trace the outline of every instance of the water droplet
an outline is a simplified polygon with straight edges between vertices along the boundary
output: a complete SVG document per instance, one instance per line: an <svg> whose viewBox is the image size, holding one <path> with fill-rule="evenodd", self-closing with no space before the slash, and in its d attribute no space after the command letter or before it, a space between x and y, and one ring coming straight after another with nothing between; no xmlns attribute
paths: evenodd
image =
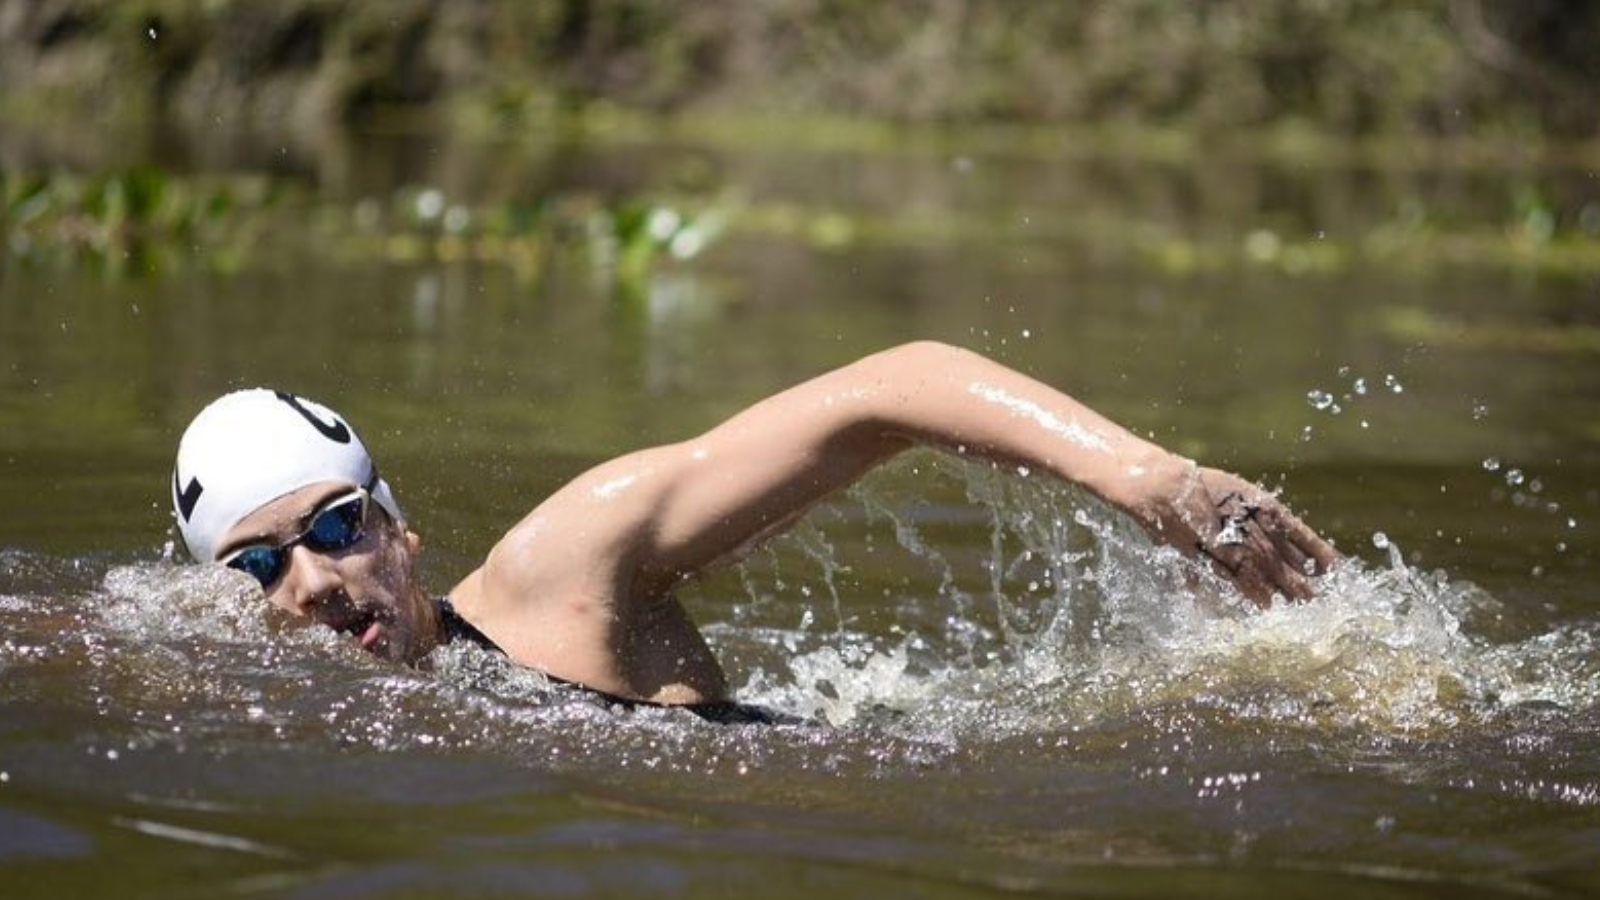
<svg viewBox="0 0 1600 900"><path fill-rule="evenodd" d="M1488 416L1489 412L1489 408L1486 404L1480 403L1474 403L1472 409L1472 413L1474 420L1481 420Z"/></svg>
<svg viewBox="0 0 1600 900"><path fill-rule="evenodd" d="M1494 457L1490 457L1483 460L1482 466L1485 471L1492 472L1498 471L1501 467L1501 463L1499 459Z"/></svg>
<svg viewBox="0 0 1600 900"><path fill-rule="evenodd" d="M1513 487L1523 485L1525 478L1523 472L1519 469L1514 468L1507 471L1505 475L1505 480L1508 485Z"/></svg>
<svg viewBox="0 0 1600 900"><path fill-rule="evenodd" d="M1566 524L1569 529L1575 529L1579 526L1577 520L1573 517L1569 517Z"/></svg>
<svg viewBox="0 0 1600 900"><path fill-rule="evenodd" d="M1375 548L1380 549L1387 549L1390 545L1390 540L1384 532L1379 531L1372 534L1372 542Z"/></svg>
<svg viewBox="0 0 1600 900"><path fill-rule="evenodd" d="M1341 366L1337 371L1338 377L1343 378L1348 377L1351 371L1350 366Z"/></svg>
<svg viewBox="0 0 1600 900"><path fill-rule="evenodd" d="M153 40L157 39L157 30L154 26L147 28L147 34L149 39Z"/></svg>
<svg viewBox="0 0 1600 900"><path fill-rule="evenodd" d="M1356 394L1361 395L1365 395L1367 391L1366 383L1364 378L1359 377L1354 380L1353 387Z"/></svg>
<svg viewBox="0 0 1600 900"><path fill-rule="evenodd" d="M1393 394L1398 394L1403 393L1404 387L1393 374L1385 374L1385 384Z"/></svg>
<svg viewBox="0 0 1600 900"><path fill-rule="evenodd" d="M1319 390L1313 390L1307 393L1308 401L1312 407L1318 410L1325 411L1331 408L1334 404L1334 399L1332 395L1326 392Z"/></svg>

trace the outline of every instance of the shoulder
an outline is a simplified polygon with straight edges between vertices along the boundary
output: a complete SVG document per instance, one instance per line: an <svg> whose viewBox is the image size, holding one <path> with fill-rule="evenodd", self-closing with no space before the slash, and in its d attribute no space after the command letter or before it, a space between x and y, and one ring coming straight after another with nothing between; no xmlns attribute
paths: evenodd
<svg viewBox="0 0 1600 900"><path fill-rule="evenodd" d="M513 526L490 549L481 567L459 584L485 616L539 613L554 615L614 615L637 594L650 592L656 515L676 483L675 462L679 454L665 447L630 454L590 468L544 500Z"/></svg>

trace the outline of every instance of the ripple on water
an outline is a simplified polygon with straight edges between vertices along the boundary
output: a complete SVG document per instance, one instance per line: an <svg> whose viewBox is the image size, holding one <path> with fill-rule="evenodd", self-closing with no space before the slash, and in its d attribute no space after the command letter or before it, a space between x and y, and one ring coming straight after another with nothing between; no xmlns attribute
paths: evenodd
<svg viewBox="0 0 1600 900"><path fill-rule="evenodd" d="M846 615L853 605L884 603L829 583L841 613L780 624L761 610L799 600L771 573L751 570L741 582L753 619L711 623L712 642L731 659L760 660L734 672L742 699L813 719L814 728L719 728L669 712L613 710L475 648L443 648L423 671L387 666L325 630L294 627L274 617L248 579L226 569L153 562L112 565L9 552L0 555L0 604L8 611L0 661L15 695L70 705L84 696L124 741L183 748L204 740L239 746L285 740L377 751L485 751L555 769L599 756L622 768L733 772L780 760L809 770L913 768L1033 736L1065 741L1178 710L1215 730L1270 734L1288 744L1296 734L1413 740L1496 731L1538 707L1577 713L1594 709L1600 680L1600 630L1594 622L1569 623L1520 640L1496 640L1472 624L1495 616L1498 601L1469 584L1409 568L1393 546L1385 564L1348 563L1325 579L1317 601L1258 610L1149 542L1092 500L1019 479L963 471L964 489L991 531L976 590L951 573L974 548L938 549L929 522L889 515L895 497L856 496L861 518L935 575L906 583L905 605L935 610L924 618L888 630L854 629ZM778 548L790 565L834 553L829 544L802 537L806 547ZM1544 794L1582 801L1593 784L1557 780ZM828 574L849 569L833 559Z"/></svg>
<svg viewBox="0 0 1600 900"><path fill-rule="evenodd" d="M1570 623L1518 641L1495 641L1470 627L1475 618L1492 618L1498 601L1472 585L1409 568L1394 546L1383 566L1352 561L1325 579L1317 601L1256 610L1148 541L1095 503L1059 492L971 475L967 493L993 516L991 596L964 594L950 583L909 585L954 614L881 634L815 624L712 623L710 637L729 657L763 660L741 676L743 698L841 727L864 722L912 740L968 741L1087 727L1102 718L1186 701L1248 720L1406 735L1487 722L1530 703L1575 710L1595 707L1600 661L1595 622ZM107 680L106 691L137 694L135 706L212 707L246 729L336 726L346 739L381 747L454 743L488 726L611 728L619 716L551 685L542 676L460 648L441 650L428 673L384 667L330 633L277 621L248 579L228 569L156 563L101 566L9 551L0 556L0 597L9 621L0 664L15 669L70 655L82 676ZM899 520L886 529L907 553L938 557L914 522ZM754 606L784 589L746 583ZM440 701L467 714L433 711Z"/></svg>

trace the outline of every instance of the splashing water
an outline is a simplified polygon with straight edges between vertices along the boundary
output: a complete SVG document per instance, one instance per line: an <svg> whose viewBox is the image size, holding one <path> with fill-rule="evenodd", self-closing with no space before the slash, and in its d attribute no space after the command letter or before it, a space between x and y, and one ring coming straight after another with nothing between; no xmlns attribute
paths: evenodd
<svg viewBox="0 0 1600 900"><path fill-rule="evenodd" d="M1351 560L1323 579L1316 600L1259 610L1169 548L1157 547L1120 515L1072 489L969 463L918 460L912 484L873 478L739 571L732 599L738 615L709 623L707 636L728 661L742 699L847 728L866 727L932 746L1081 729L1179 704L1274 727L1411 736L1500 719L1527 703L1587 710L1600 698L1600 630L1592 623L1572 624L1519 642L1497 643L1468 625L1500 614L1499 602L1470 584L1412 569L1392 540L1378 533L1373 543L1388 556L1379 566ZM391 668L325 629L297 627L274 618L249 580L225 569L150 562L96 568L12 554L6 558L0 600L12 618L0 654L17 696L27 696L29 673L50 658L73 660L106 703L140 710L130 724L145 740L182 742L199 730L216 728L392 749L474 745L491 740L553 754L617 742L618 714L499 658L468 648L442 648L422 671ZM857 578L856 553L870 554L874 568L915 573L873 591ZM962 495L954 502L918 501L932 480ZM646 726L624 744L658 732L659 721L644 713L619 719ZM861 542L832 537L841 528L890 539ZM988 533L985 541L941 539L976 528Z"/></svg>
<svg viewBox="0 0 1600 900"><path fill-rule="evenodd" d="M1600 773L1589 760L1600 720L1600 626L1587 619L1506 638L1500 602L1470 585L1411 568L1391 538L1375 564L1354 561L1326 576L1314 601L1259 610L1094 500L1043 480L973 465L914 458L814 512L801 529L687 596L744 699L814 719L800 726L719 726L666 709L616 709L471 645L440 648L418 670L392 666L360 651L348 638L281 620L247 579L221 568L0 551L0 812L9 828L70 835L88 846L173 850L286 867L312 884L370 855L374 821L425 829L357 870L379 879L394 866L499 872L500 854L551 841L550 859L571 867L573 840L607 846L585 873L699 860L707 843L737 835L743 849L783 871L840 832L850 836L840 858L859 864L859 834L882 835L868 850L921 868L967 834L1005 833L1100 866L1108 849L1133 863L1260 859L1268 868L1322 856L1483 881L1505 878L1497 862L1475 862L1511 839L1460 833L1460 823L1522 815L1519 835L1564 859L1592 859L1584 825L1600 810ZM1015 856L984 864L1011 877ZM1441 848L1417 863L1416 838ZM385 826L384 841L414 834ZM942 810L929 838L928 809Z"/></svg>
<svg viewBox="0 0 1600 900"><path fill-rule="evenodd" d="M958 631L916 630L883 638L862 634L796 654L787 673L762 672L745 686L745 694L843 725L884 706L898 710L908 732L931 736L1015 734L1084 727L1107 715L1125 716L1162 704L1198 702L1241 718L1400 735L1430 733L1469 721L1492 721L1518 703L1546 702L1588 707L1600 697L1593 625L1504 646L1472 632L1464 623L1499 615L1500 603L1473 585L1409 568L1396 544L1379 531L1373 542L1387 557L1376 567L1352 559L1323 580L1315 601L1257 610L1170 550L1155 546L1112 511L1076 493L970 466L952 474L978 508L988 510L991 555L977 584L951 573L949 559L905 516L889 520L899 547L943 573L935 596L911 600L949 609L966 627ZM1530 676L1574 655L1584 659L1585 679ZM874 488L855 492L869 519L898 504ZM809 693L822 684L827 696Z"/></svg>

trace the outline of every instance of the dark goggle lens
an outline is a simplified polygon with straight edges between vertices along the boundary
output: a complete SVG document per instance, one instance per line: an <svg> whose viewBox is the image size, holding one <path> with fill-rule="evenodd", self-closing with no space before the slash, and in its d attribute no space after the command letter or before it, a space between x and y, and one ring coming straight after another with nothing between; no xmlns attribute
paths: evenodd
<svg viewBox="0 0 1600 900"><path fill-rule="evenodd" d="M282 573L287 553L282 549L264 546L253 546L245 549L228 561L228 566L245 573L256 579L265 588L275 582Z"/></svg>
<svg viewBox="0 0 1600 900"><path fill-rule="evenodd" d="M363 537L367 506L366 493L357 493L318 511L303 534L281 546L255 545L243 549L224 562L227 566L246 573L256 579L267 590L283 575L291 548L302 543L312 550L319 552L339 551L351 547Z"/></svg>
<svg viewBox="0 0 1600 900"><path fill-rule="evenodd" d="M357 495L321 510L313 519L309 528L301 540L313 550L324 551L342 550L351 546L362 538L365 515L366 499L364 495Z"/></svg>

